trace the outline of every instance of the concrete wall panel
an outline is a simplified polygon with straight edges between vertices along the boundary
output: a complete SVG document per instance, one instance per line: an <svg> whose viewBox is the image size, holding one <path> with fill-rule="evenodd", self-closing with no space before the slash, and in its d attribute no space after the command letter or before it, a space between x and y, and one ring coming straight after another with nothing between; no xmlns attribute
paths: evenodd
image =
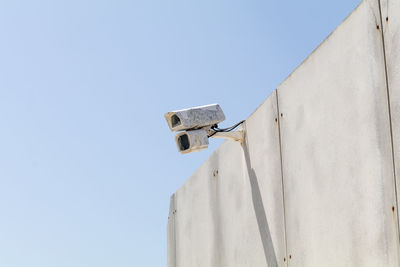
<svg viewBox="0 0 400 267"><path fill-rule="evenodd" d="M396 173L397 195L398 202L400 198L400 176L399 178L400 172L400 0L381 0L381 5L384 39L385 43L386 61L388 84L388 88L390 100L393 141L394 157L395 161L394 162ZM396 212L398 216L398 209L397 209Z"/></svg>
<svg viewBox="0 0 400 267"><path fill-rule="evenodd" d="M289 266L399 266L398 252L397 223L392 207L396 206L393 173L390 128L387 95L385 83L385 70L379 11L374 1L364 1L323 43L278 89L282 147L283 169Z"/></svg>
<svg viewBox="0 0 400 267"><path fill-rule="evenodd" d="M266 266L266 261L253 206L250 187L250 182L245 170L243 151L239 143L229 141L224 143L176 193L176 234L177 266L209 267L228 266Z"/></svg>
<svg viewBox="0 0 400 267"><path fill-rule="evenodd" d="M285 226L283 200L282 179L281 170L279 137L278 114L276 92L274 91L266 101L247 119L245 124L246 134L246 142L244 146L244 150L247 170L251 184L253 203L267 260L269 266L287 266L287 261L285 235Z"/></svg>

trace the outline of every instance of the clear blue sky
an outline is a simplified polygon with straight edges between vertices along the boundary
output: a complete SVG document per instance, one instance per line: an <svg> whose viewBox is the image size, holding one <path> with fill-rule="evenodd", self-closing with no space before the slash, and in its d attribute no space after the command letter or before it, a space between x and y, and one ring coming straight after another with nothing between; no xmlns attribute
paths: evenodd
<svg viewBox="0 0 400 267"><path fill-rule="evenodd" d="M98 0L36 1L0 0L0 266L11 267L166 266L166 227L170 196L201 164L222 141L213 140L208 150L186 155L179 154L163 116L166 111L211 103L220 103L228 119L220 127L227 126L247 117L357 5L360 0L248 1L223 0L185 1L181 0L105 1Z"/></svg>

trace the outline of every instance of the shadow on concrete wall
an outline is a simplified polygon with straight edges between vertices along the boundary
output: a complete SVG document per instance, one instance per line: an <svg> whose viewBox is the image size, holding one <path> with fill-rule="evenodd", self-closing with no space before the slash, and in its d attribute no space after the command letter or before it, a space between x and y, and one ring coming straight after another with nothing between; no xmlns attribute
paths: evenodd
<svg viewBox="0 0 400 267"><path fill-rule="evenodd" d="M268 267L277 267L278 265L276 256L272 240L269 226L264 207L262 200L261 192L259 187L258 180L256 174L254 170L251 166L250 156L249 154L247 142L244 142L243 148L247 169L251 187L252 195L252 200L255 213L262 243L263 245L264 253Z"/></svg>

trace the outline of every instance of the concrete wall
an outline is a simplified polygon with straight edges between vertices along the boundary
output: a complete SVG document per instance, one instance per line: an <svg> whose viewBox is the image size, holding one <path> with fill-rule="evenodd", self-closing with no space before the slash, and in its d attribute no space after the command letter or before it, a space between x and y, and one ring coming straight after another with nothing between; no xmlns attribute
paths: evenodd
<svg viewBox="0 0 400 267"><path fill-rule="evenodd" d="M266 100L245 122L246 138L244 146L232 141L225 142L172 197L168 225L168 267L207 266L370 266L400 266L398 212L400 159L400 0L365 0Z"/></svg>
<svg viewBox="0 0 400 267"><path fill-rule="evenodd" d="M399 193L400 173L400 0L381 0L381 6L383 33L382 37L384 41L385 50L385 56L387 76L387 87L389 94L389 114L391 122L391 133L393 149L394 167L394 172L396 187L397 199L398 205L400 197ZM397 217L399 215L398 208L396 210Z"/></svg>

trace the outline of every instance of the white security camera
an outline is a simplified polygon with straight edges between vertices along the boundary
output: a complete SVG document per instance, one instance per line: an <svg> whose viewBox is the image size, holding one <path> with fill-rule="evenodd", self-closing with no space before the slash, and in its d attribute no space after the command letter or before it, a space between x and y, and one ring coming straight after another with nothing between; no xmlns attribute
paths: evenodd
<svg viewBox="0 0 400 267"><path fill-rule="evenodd" d="M202 150L208 147L209 142L208 138L212 137L229 139L242 142L243 138L243 131L230 132L244 122L242 121L231 127L223 129L218 128L217 124L225 120L225 116L222 110L218 104L212 104L210 105L202 106L169 112L164 115L172 132L182 131L175 135L175 140L179 151L183 154Z"/></svg>
<svg viewBox="0 0 400 267"><path fill-rule="evenodd" d="M164 115L170 128L174 132L184 130L198 129L206 127L210 127L221 122L225 120L225 116L222 110L218 104L210 104L212 105L207 105L169 112Z"/></svg>
<svg viewBox="0 0 400 267"><path fill-rule="evenodd" d="M180 132L175 135L175 140L177 144L178 148L178 151L184 154L197 151L200 151L204 149L208 148L208 144L209 144L207 131L203 129L198 129L200 130L192 130Z"/></svg>

